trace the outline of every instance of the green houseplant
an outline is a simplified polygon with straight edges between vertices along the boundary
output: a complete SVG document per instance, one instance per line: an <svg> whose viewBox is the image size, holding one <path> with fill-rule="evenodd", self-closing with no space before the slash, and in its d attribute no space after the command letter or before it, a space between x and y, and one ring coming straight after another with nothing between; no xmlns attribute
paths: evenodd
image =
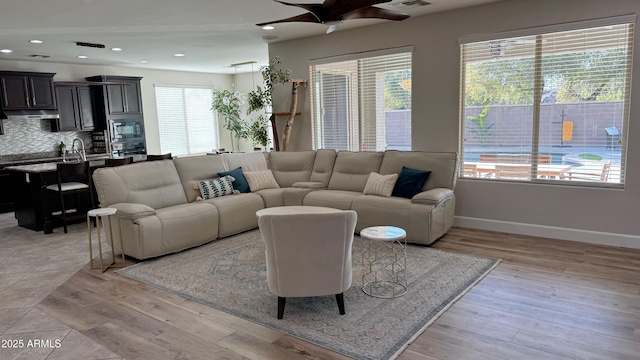
<svg viewBox="0 0 640 360"><path fill-rule="evenodd" d="M248 107L247 111L247 115L259 111L269 112L271 110L273 90L275 86L285 83L290 80L291 70L278 69L277 65L283 62L281 57L273 57L270 61L268 66L263 66L260 68L263 79L264 88L258 85L255 90L248 93L247 98ZM269 123L267 116L263 114L258 117L254 122L247 126L248 134L249 138L256 144L266 147L269 141L268 128Z"/></svg>
<svg viewBox="0 0 640 360"><path fill-rule="evenodd" d="M247 100L249 106L246 114L265 109L272 105L272 94L275 86L285 83L290 80L291 70L278 69L277 66L283 62L281 57L276 56L271 59L268 66L263 66L260 68L264 83L264 88L258 85L255 90L249 92Z"/></svg>
<svg viewBox="0 0 640 360"><path fill-rule="evenodd" d="M486 138L490 135L489 131L496 123L486 124L485 119L490 105L486 105L480 113L476 116L467 116L467 119L477 126L469 130L477 135L480 139L482 148L486 146Z"/></svg>
<svg viewBox="0 0 640 360"><path fill-rule="evenodd" d="M215 110L224 121L224 128L230 132L232 146L235 151L234 135L236 139L247 139L248 137L244 122L241 118L240 113L240 102L239 93L234 93L228 90L222 90L214 89L213 96L213 100L211 110Z"/></svg>

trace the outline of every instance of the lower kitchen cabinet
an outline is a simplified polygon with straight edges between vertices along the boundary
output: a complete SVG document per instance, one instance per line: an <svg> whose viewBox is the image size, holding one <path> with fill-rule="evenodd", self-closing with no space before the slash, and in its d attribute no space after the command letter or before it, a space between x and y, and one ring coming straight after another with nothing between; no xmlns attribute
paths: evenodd
<svg viewBox="0 0 640 360"><path fill-rule="evenodd" d="M11 189L11 184L10 175L9 171L0 168L0 188L3 189L0 193L0 213L10 212L13 211L13 193L8 189Z"/></svg>

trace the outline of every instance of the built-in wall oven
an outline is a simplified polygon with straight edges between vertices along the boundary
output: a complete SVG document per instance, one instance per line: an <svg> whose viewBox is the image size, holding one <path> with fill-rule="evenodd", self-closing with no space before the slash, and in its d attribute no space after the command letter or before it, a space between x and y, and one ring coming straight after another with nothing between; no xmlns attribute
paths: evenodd
<svg viewBox="0 0 640 360"><path fill-rule="evenodd" d="M146 144L144 132L144 121L141 119L123 119L115 120L111 119L108 121L109 125L110 151L113 157L120 157L129 155L146 154Z"/></svg>

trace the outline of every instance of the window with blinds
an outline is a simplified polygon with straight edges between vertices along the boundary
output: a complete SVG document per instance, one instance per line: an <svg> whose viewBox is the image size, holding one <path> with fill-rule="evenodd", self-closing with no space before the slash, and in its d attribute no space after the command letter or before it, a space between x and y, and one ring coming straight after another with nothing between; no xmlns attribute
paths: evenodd
<svg viewBox="0 0 640 360"><path fill-rule="evenodd" d="M318 63L312 63L310 68L313 132L315 148L358 151L383 151L387 149L411 150L411 53L406 48L399 52L386 51L381 56L379 52L324 60Z"/></svg>
<svg viewBox="0 0 640 360"><path fill-rule="evenodd" d="M624 178L633 37L634 17L629 16L525 30L506 35L478 40L473 38L461 39L461 88L460 149L464 163L460 176L490 179L541 182L557 181L568 184L620 187L624 182Z"/></svg>
<svg viewBox="0 0 640 360"><path fill-rule="evenodd" d="M157 110L161 152L177 155L184 155L209 152L218 147L219 140L217 119L214 113L210 110L213 97L213 90L208 88L172 86L155 86Z"/></svg>

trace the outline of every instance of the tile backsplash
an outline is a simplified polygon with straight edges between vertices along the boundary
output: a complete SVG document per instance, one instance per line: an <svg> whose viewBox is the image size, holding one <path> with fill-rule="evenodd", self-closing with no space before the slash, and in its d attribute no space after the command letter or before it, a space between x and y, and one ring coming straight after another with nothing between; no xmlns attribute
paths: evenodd
<svg viewBox="0 0 640 360"><path fill-rule="evenodd" d="M91 139L91 132L51 132L51 120L30 119L26 117L11 117L8 119L3 119L4 131L4 135L0 135L0 156L19 154L25 154L49 152L56 152L59 150L58 146L62 141L67 145L67 149L70 149L73 139L77 137L83 140L87 154L91 151L92 146Z"/></svg>

